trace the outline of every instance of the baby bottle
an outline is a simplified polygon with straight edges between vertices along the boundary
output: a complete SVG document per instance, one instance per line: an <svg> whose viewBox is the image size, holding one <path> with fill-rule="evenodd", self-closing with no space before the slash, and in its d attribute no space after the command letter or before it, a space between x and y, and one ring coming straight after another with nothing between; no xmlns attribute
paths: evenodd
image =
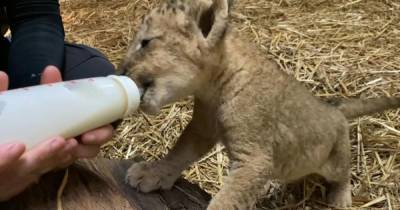
<svg viewBox="0 0 400 210"><path fill-rule="evenodd" d="M130 78L123 76L110 76L106 77L100 77L41 85L0 92L0 145L15 142L20 142L25 144L28 150L41 142L57 136L61 136L65 138L74 137L88 131L113 122L137 110L140 103L140 94L136 85Z"/></svg>

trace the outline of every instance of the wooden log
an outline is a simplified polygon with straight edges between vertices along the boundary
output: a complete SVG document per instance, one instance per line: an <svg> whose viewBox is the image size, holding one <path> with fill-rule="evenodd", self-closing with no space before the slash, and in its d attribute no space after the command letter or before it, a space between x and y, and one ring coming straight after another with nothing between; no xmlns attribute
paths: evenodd
<svg viewBox="0 0 400 210"><path fill-rule="evenodd" d="M195 185L191 184L181 178L172 189L168 191L159 191L152 193L141 193L127 185L124 180L126 171L134 161L124 160L124 161L99 158L97 159L77 162L68 169L68 176L67 183L58 202L57 199L57 193L65 176L65 170L50 173L43 176L39 182L31 187L22 194L9 201L0 204L0 210L104 210L165 210L169 209L174 210L181 210L186 209L195 210L205 209L211 197Z"/></svg>

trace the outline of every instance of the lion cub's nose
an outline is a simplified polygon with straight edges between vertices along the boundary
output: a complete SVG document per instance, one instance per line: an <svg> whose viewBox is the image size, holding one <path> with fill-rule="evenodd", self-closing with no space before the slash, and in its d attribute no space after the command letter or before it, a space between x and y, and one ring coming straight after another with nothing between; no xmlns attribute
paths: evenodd
<svg viewBox="0 0 400 210"><path fill-rule="evenodd" d="M144 89L145 92L146 90L146 89L154 85L154 79L150 76L146 74L147 75L142 75L144 74L140 75L139 74L139 78L138 76L136 83L137 82L139 87Z"/></svg>
<svg viewBox="0 0 400 210"><path fill-rule="evenodd" d="M137 83L142 99L143 97L143 96L147 90L149 88L153 86L154 85L154 81L153 78L146 76L140 76L138 79L138 85Z"/></svg>
<svg viewBox="0 0 400 210"><path fill-rule="evenodd" d="M154 80L152 78L148 77L144 77L141 82L142 83L142 87L145 89L146 89L154 85Z"/></svg>

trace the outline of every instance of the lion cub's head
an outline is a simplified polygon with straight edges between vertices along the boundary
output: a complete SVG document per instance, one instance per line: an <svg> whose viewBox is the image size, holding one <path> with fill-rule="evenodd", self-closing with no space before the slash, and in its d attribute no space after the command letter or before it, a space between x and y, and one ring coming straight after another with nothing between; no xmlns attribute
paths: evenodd
<svg viewBox="0 0 400 210"><path fill-rule="evenodd" d="M146 112L152 114L158 113L161 107L167 104L178 100L192 94L198 90L205 78L205 71L207 60L212 59L212 55L216 47L220 44L227 27L230 0L169 0L150 12L143 20L143 22L134 40L128 50L126 57L118 69L134 80L141 90L142 102L141 108Z"/></svg>

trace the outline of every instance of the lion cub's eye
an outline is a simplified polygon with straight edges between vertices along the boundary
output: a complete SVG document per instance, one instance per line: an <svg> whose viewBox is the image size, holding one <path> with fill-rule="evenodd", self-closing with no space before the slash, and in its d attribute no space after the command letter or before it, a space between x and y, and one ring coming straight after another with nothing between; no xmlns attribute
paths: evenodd
<svg viewBox="0 0 400 210"><path fill-rule="evenodd" d="M160 39L162 37L160 36L154 36L156 37L146 38L141 40L140 42L141 43L137 45L136 50L138 50L148 47L148 46L150 43L151 42L156 39Z"/></svg>
<svg viewBox="0 0 400 210"><path fill-rule="evenodd" d="M152 39L144 39L143 41L142 39L141 46L142 48L146 48L149 44L151 40Z"/></svg>

